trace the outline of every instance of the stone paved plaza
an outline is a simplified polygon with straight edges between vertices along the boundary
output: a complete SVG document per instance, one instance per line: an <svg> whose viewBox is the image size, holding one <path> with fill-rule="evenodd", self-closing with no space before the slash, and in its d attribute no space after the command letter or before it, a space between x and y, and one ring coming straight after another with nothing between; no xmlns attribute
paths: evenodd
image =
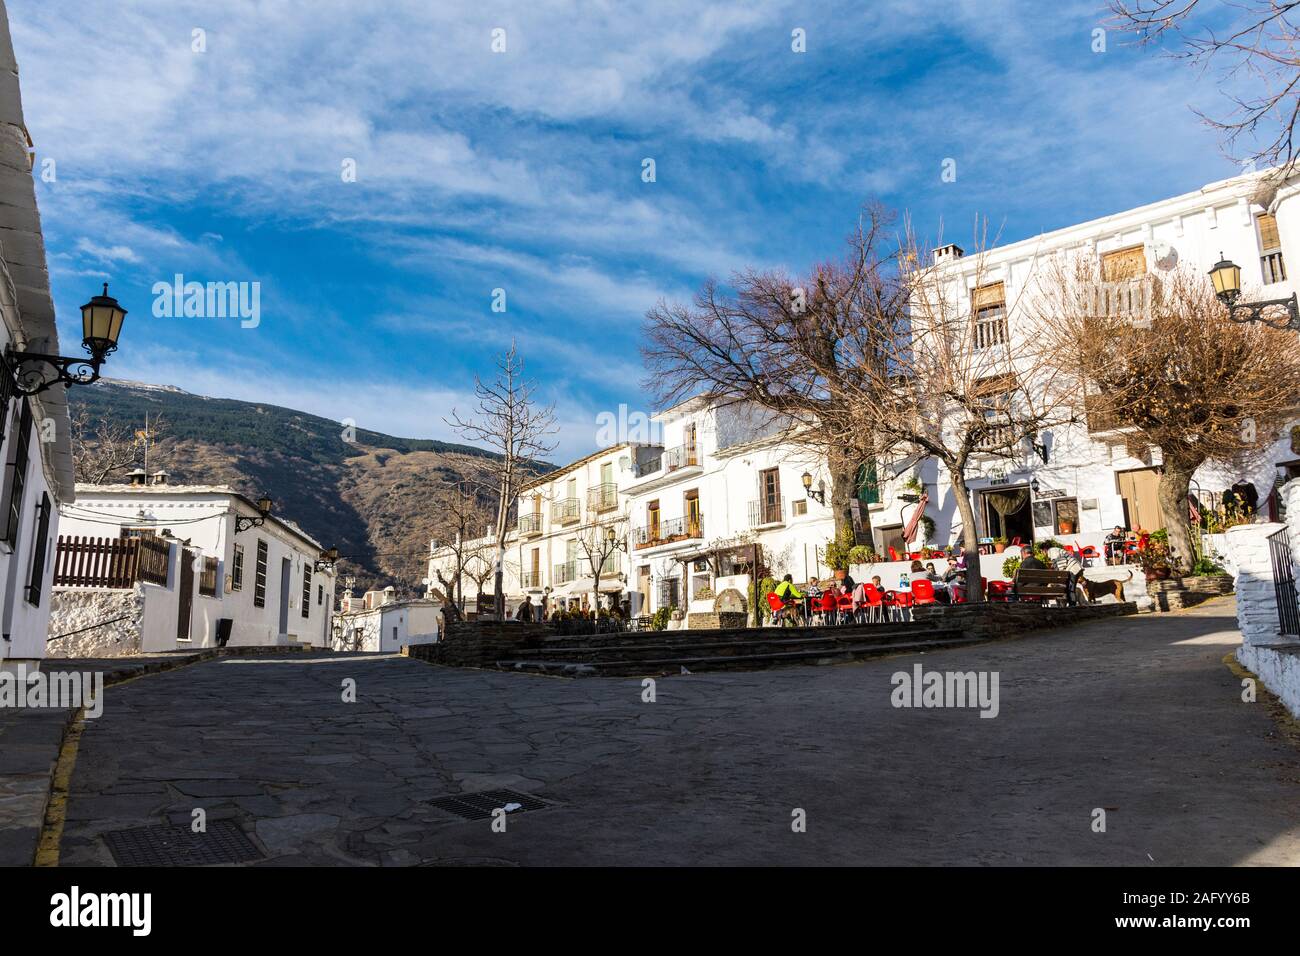
<svg viewBox="0 0 1300 956"><path fill-rule="evenodd" d="M62 864L113 864L101 833L174 821L188 826L194 807L236 822L258 841L268 864L1204 864L1300 864L1300 750L1279 734L1263 703L1247 704L1222 658L1238 640L1230 597L1186 612L1125 618L993 644L837 666L660 678L655 703L644 703L639 679L570 680L438 667L400 657L326 655L212 660L108 689L104 716L86 725L73 779L61 849ZM918 661L936 670L994 670L1000 674L1000 714L983 720L974 709L894 709L890 676ZM499 787L515 788L552 802L551 808L511 816L505 833L493 833L489 821L463 821L427 804L433 797ZM1091 812L1107 807L1107 833L1091 832ZM791 832L792 808L807 812L807 833ZM344 678L356 680L357 703L340 701Z"/></svg>

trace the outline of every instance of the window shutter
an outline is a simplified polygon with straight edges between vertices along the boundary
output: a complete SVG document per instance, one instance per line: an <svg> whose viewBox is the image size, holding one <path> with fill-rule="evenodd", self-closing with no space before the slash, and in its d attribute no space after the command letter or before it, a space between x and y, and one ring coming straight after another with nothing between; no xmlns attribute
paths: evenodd
<svg viewBox="0 0 1300 956"><path fill-rule="evenodd" d="M1147 267L1144 248L1140 245L1107 253L1102 256L1102 268L1103 280L1107 282L1118 282L1139 277L1147 273Z"/></svg>
<svg viewBox="0 0 1300 956"><path fill-rule="evenodd" d="M1004 283L1000 281L975 288L972 293L972 307L976 311L986 308L1005 306L1005 294Z"/></svg>
<svg viewBox="0 0 1300 956"><path fill-rule="evenodd" d="M43 591L44 577L52 506L48 494L43 493L41 502L38 508L38 520L29 583L26 596L29 603L39 607Z"/></svg>
<svg viewBox="0 0 1300 956"><path fill-rule="evenodd" d="M1280 248L1280 240L1275 216L1265 213L1257 216L1257 222L1261 251L1272 251Z"/></svg>

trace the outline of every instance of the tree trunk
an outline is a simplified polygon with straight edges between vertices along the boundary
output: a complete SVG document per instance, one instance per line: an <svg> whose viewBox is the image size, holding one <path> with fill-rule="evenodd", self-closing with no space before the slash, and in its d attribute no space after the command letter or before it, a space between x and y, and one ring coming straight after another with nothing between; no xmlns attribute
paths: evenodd
<svg viewBox="0 0 1300 956"><path fill-rule="evenodd" d="M858 476L860 463L845 457L832 454L829 458L829 468L831 480L830 503L835 525L835 535L837 539L844 528L853 529L853 502L858 496ZM859 508L860 523L855 538L855 544L871 545L872 541L869 510L865 503L860 503Z"/></svg>
<svg viewBox="0 0 1300 956"><path fill-rule="evenodd" d="M951 485L956 501L958 512L962 517L963 537L963 545L965 550L966 580L965 596L968 603L979 603L985 600L982 584L978 529L976 525L974 510L964 477L964 470L949 466Z"/></svg>
<svg viewBox="0 0 1300 956"><path fill-rule="evenodd" d="M494 569L494 614L497 621L505 621L505 606L503 588L503 578L504 548L499 545Z"/></svg>
<svg viewBox="0 0 1300 956"><path fill-rule="evenodd" d="M1167 533L1171 554L1170 563L1177 570L1188 571L1196 558L1196 552L1192 545L1189 511L1187 502L1190 482L1196 466L1191 464L1171 461L1167 456L1156 489Z"/></svg>

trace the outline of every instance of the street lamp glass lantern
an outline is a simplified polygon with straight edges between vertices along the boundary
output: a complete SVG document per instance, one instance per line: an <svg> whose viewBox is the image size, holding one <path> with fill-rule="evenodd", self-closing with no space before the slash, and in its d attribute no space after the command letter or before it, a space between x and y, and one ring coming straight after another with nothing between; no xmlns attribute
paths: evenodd
<svg viewBox="0 0 1300 956"><path fill-rule="evenodd" d="M616 533L614 527L607 528L607 541L612 544L616 539Z"/></svg>
<svg viewBox="0 0 1300 956"><path fill-rule="evenodd" d="M813 478L809 472L805 471L801 476L801 480L805 491L811 490Z"/></svg>
<svg viewBox="0 0 1300 956"><path fill-rule="evenodd" d="M273 501L269 496L263 495L258 499L257 506L260 513L264 516L268 516L273 507Z"/></svg>
<svg viewBox="0 0 1300 956"><path fill-rule="evenodd" d="M121 330L126 313L115 298L108 295L108 285L104 282L102 294L93 297L81 307L83 319L83 346L93 357L102 358L116 350Z"/></svg>
<svg viewBox="0 0 1300 956"><path fill-rule="evenodd" d="M1241 268L1229 260L1223 258L1211 269L1210 274L1216 295L1224 304L1231 305L1238 298L1241 292Z"/></svg>

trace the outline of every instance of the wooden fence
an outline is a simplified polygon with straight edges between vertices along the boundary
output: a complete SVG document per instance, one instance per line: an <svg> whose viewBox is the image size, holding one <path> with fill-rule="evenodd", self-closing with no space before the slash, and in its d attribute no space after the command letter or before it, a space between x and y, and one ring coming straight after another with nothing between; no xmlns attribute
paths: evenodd
<svg viewBox="0 0 1300 956"><path fill-rule="evenodd" d="M123 538L98 538L60 535L58 539L53 584L57 587L75 587L125 589L140 581L166 586L169 560L169 545L160 539L145 537Z"/></svg>

